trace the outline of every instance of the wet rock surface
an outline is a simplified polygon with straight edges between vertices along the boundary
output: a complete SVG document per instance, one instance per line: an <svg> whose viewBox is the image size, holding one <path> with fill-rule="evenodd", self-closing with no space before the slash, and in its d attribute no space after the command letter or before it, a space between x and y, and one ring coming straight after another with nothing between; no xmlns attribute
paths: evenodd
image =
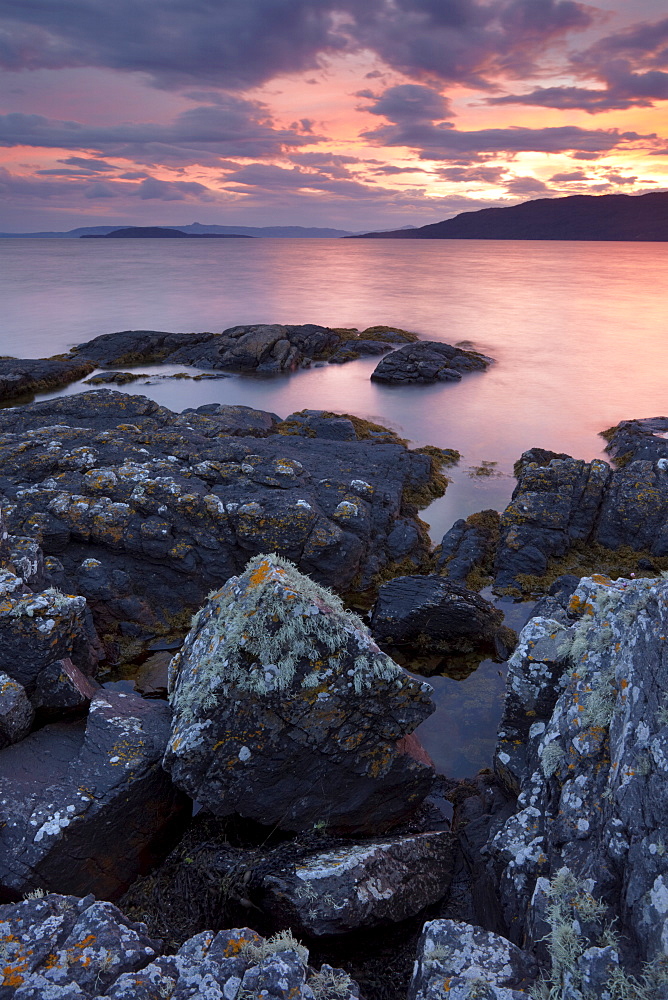
<svg viewBox="0 0 668 1000"><path fill-rule="evenodd" d="M453 838L447 830L380 841L343 845L336 849L309 856L286 870L266 877L263 882L264 893L263 906L270 913L297 932L317 936L345 933L357 928L405 920L446 895L454 862Z"/></svg>
<svg viewBox="0 0 668 1000"><path fill-rule="evenodd" d="M281 423L275 415L243 407L212 405L178 415L146 398L104 389L0 412L0 487L7 524L11 532L33 538L60 567L49 579L65 592L84 596L93 609L100 634L124 631L128 637L168 631L175 616L199 606L206 593L239 571L253 553L277 550L319 581L340 589L366 589L394 559L407 559L419 566L427 556L428 541L405 498L423 490L426 504L434 481L431 456L410 451L387 431L379 438L362 438L354 426L355 439L333 441L311 427L306 435L293 431L300 415ZM319 417L327 430L331 418Z"/></svg>
<svg viewBox="0 0 668 1000"><path fill-rule="evenodd" d="M539 968L532 956L501 936L462 922L445 919L426 922L419 942L416 966L407 1000L471 1000L478 996L485 1000L524 1000L528 995L528 988L537 977Z"/></svg>
<svg viewBox="0 0 668 1000"><path fill-rule="evenodd" d="M505 660L516 641L515 633L503 626L504 613L478 594L439 576L403 576L381 585L371 619L370 628L378 642L391 649L395 648L410 656L462 653L486 649Z"/></svg>
<svg viewBox="0 0 668 1000"><path fill-rule="evenodd" d="M92 363L80 358L46 359L30 359L0 358L0 400L6 400L23 395L46 391L57 388L82 378L90 373L95 367Z"/></svg>
<svg viewBox="0 0 668 1000"><path fill-rule="evenodd" d="M72 998L127 1000L233 1000L241 994L251 1000L270 997L278 1000L358 1000L359 988L343 971L324 964L318 973L308 965L308 950L288 934L266 941L251 929L243 927L220 932L204 931L186 941L175 954L162 954L161 942L147 936L145 925L128 920L121 911L108 902L96 902L92 895L79 899L73 896L50 894L40 899L32 899L13 905L0 906L0 946L3 950L3 980L0 984L1 1000L68 1000Z"/></svg>
<svg viewBox="0 0 668 1000"><path fill-rule="evenodd" d="M355 330L341 330L310 324L295 325L261 324L232 327L220 333L168 333L157 331L125 331L102 335L71 350L74 355L91 360L101 367L111 367L156 361L204 368L272 374L308 367L314 362L330 360L339 363L369 354L382 353L397 343L407 343L414 336L395 329L372 328L360 334Z"/></svg>
<svg viewBox="0 0 668 1000"><path fill-rule="evenodd" d="M262 823L290 830L305 830L322 821L333 830L375 832L391 825L414 810L432 786L433 771L396 745L433 711L429 685L416 682L377 647L363 623L345 611L339 600L275 556L260 556L250 562L241 578L233 578L203 606L170 669L170 699L173 711L172 733L163 764L177 784L219 817L235 812Z"/></svg>
<svg viewBox="0 0 668 1000"><path fill-rule="evenodd" d="M169 735L169 710L165 702L145 701L136 696L103 691L93 696L87 719L48 724L0 753L0 884L5 892L18 894L40 889L85 894L91 890L106 898L115 898L160 855L159 841L177 833L190 808L187 799L172 786L160 763Z"/></svg>
<svg viewBox="0 0 668 1000"><path fill-rule="evenodd" d="M516 812L493 838L489 848L511 937L536 944L545 925L540 888L551 875L563 868L595 895L609 916L618 915L618 930L624 939L625 958L633 963L663 955L668 937L668 863L664 842L668 789L668 717L664 703L667 686L668 582L620 579L584 578L566 604L561 619L534 618L521 633L520 643L509 664L508 694L496 758L500 776L519 793Z"/></svg>
<svg viewBox="0 0 668 1000"><path fill-rule="evenodd" d="M401 348L391 353L378 364L371 376L371 380L392 384L433 383L439 381L459 381L463 373L486 369L493 360L477 352L438 342L421 341Z"/></svg>

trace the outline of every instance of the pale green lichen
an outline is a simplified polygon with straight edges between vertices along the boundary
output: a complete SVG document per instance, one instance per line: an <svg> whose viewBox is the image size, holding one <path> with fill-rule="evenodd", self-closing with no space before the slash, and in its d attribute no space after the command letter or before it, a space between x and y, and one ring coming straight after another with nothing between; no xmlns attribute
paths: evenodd
<svg viewBox="0 0 668 1000"><path fill-rule="evenodd" d="M277 933L259 943L248 942L243 945L240 952L241 956L255 964L259 964L271 955L279 952L294 951L305 965L308 963L309 951L288 929Z"/></svg>
<svg viewBox="0 0 668 1000"><path fill-rule="evenodd" d="M230 579L222 589L211 594L207 604L194 616L192 629L180 653L175 656L170 667L170 692L173 697L178 688L178 709L184 715L194 715L198 706L210 709L219 697L225 697L234 691L261 695L285 691L295 683L306 689L314 689L342 671L352 657L353 667L347 669L351 685L357 695L377 681L401 683L405 672L377 647L361 619L345 609L340 599L330 591L304 575L289 561L272 554L257 556L248 563L241 577ZM196 668L182 671L181 666L186 661L196 663Z"/></svg>

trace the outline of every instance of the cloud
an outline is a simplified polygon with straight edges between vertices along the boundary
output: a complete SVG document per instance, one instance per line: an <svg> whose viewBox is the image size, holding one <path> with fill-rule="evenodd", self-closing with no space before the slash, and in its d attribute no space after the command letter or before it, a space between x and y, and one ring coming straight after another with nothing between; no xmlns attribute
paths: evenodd
<svg viewBox="0 0 668 1000"><path fill-rule="evenodd" d="M194 107L180 114L170 124L146 123L126 123L108 126L87 125L76 121L61 121L34 114L12 113L0 116L0 146L24 145L33 147L94 150L107 157L127 157L147 164L164 162L218 164L222 156L260 157L277 155L287 148L318 142L319 136L302 136L291 129L274 128L265 106L258 102L227 95L224 103ZM85 163L87 158L77 157L78 163Z"/></svg>
<svg viewBox="0 0 668 1000"><path fill-rule="evenodd" d="M554 193L545 183L535 177L527 176L516 176L504 182L505 186L509 193L518 196L549 195Z"/></svg>
<svg viewBox="0 0 668 1000"><path fill-rule="evenodd" d="M3 0L3 30L0 39L0 66L10 70L91 66L143 73L155 85L166 89L193 86L245 90L286 73L292 75L321 65L322 56L366 48L378 54L389 66L413 76L485 86L497 72L522 75L550 44L574 31L584 30L592 23L594 7L571 0L344 0L152 0L151 4L127 0L71 0L60 4L47 0Z"/></svg>
<svg viewBox="0 0 668 1000"><path fill-rule="evenodd" d="M449 101L433 88L412 84L404 84L390 87L377 97L368 91L359 92L359 96L373 98L373 105L363 108L374 115L381 115L396 123L442 120L452 115Z"/></svg>
<svg viewBox="0 0 668 1000"><path fill-rule="evenodd" d="M652 106L656 100L668 100L668 18L655 22L643 22L602 38L583 51L572 54L570 68L577 76L597 80L602 86L596 87L562 86L537 88L525 94L512 94L488 99L488 104L499 105L517 103L561 109L582 109L592 114L614 110Z"/></svg>
<svg viewBox="0 0 668 1000"><path fill-rule="evenodd" d="M91 200L118 198L138 198L142 200L209 202L217 198L219 193L197 182L165 181L145 175L138 185L116 180L47 180L14 174L0 167L0 196L7 198L52 199L67 199L75 201L80 198ZM52 171L43 171L42 174L52 175Z"/></svg>
<svg viewBox="0 0 668 1000"><path fill-rule="evenodd" d="M507 173L506 167L496 166L476 166L472 167L454 167L442 168L438 171L438 175L441 179L453 183L473 183L496 184L500 182L502 177Z"/></svg>

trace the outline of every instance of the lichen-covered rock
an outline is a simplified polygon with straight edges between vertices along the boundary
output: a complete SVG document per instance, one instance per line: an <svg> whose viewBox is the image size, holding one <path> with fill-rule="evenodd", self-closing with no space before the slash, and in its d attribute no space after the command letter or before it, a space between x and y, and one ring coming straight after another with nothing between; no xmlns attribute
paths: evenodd
<svg viewBox="0 0 668 1000"><path fill-rule="evenodd" d="M178 415L144 397L103 389L0 411L0 487L7 526L12 533L32 538L43 547L48 567L58 558L57 587L86 597L102 634L153 634L170 630L174 618L200 605L207 592L241 570L251 555L276 550L321 582L341 590L368 589L393 560L406 559L418 569L428 556L429 541L416 517L415 497L429 503L436 478L430 456L409 451L391 432L350 426L347 440L333 440L326 431L341 419L323 412L307 434L291 433L292 421L280 423L273 413L214 404Z"/></svg>
<svg viewBox="0 0 668 1000"><path fill-rule="evenodd" d="M34 716L34 710L22 685L5 673L0 672L0 749L21 740L29 733Z"/></svg>
<svg viewBox="0 0 668 1000"><path fill-rule="evenodd" d="M499 878L505 914L513 941L534 933L540 896L535 893L539 879L565 866L579 882L591 879L592 893L609 907L626 939L632 957L650 959L665 952L668 945L668 854L666 850L668 803L668 714L665 693L668 688L668 581L610 579L597 576L583 579L568 603L565 620L533 619L522 632L518 649L509 664L508 695L496 760L499 773L514 789L520 789L516 812L495 835L490 847L493 866Z"/></svg>
<svg viewBox="0 0 668 1000"><path fill-rule="evenodd" d="M5 569L0 571L0 669L20 683L31 699L39 687L41 694L36 698L39 705L50 704L45 692L51 691L54 696L53 706L60 707L60 699L57 692L57 682L62 670L54 664L65 659L75 664L81 674L90 676L95 673L99 659L99 643L84 597L64 595L52 587L40 593L25 592L23 580ZM64 678L63 682L69 690L69 678Z"/></svg>
<svg viewBox="0 0 668 1000"><path fill-rule="evenodd" d="M74 996L92 997L101 993L124 972L131 972L148 964L158 953L159 943L149 938L144 925L131 922L114 906L107 902L96 902L92 894L80 899L74 896L49 894L41 898L31 898L19 903L0 906L0 948L3 952L0 967L0 997L36 1000ZM80 993L71 990L76 986Z"/></svg>
<svg viewBox="0 0 668 1000"><path fill-rule="evenodd" d="M486 510L470 515L466 520L458 519L443 537L434 554L436 571L447 579L467 585L471 573L476 569L479 575L491 577L499 539L499 527L500 517L497 511Z"/></svg>
<svg viewBox="0 0 668 1000"><path fill-rule="evenodd" d="M250 562L242 576L230 579L199 612L182 649L172 662L170 683L173 724L164 764L177 784L218 816L235 813L287 829L303 830L323 821L332 829L373 832L388 826L411 812L428 792L434 771L400 751L396 744L433 711L429 685L415 681L377 647L363 623L344 609L339 599L299 573L294 566L275 556L258 556Z"/></svg>
<svg viewBox="0 0 668 1000"><path fill-rule="evenodd" d="M503 937L459 921L442 919L426 922L418 946L417 958L407 1000L472 1000L476 996L488 1000L526 1000L529 987L538 975L538 965L531 956Z"/></svg>
<svg viewBox="0 0 668 1000"><path fill-rule="evenodd" d="M454 863L454 839L448 830L378 841L364 842L313 855L264 880L265 895L262 906L295 931L315 936L342 933L387 922L398 922L416 914L426 906L444 897L447 892Z"/></svg>
<svg viewBox="0 0 668 1000"><path fill-rule="evenodd" d="M0 753L0 886L15 894L40 889L84 894L89 891L112 898L121 894L134 879L160 856L160 837L168 838L183 820L190 804L172 785L159 764L169 735L169 709L163 702L145 701L137 696L102 691L93 698L87 720L47 725Z"/></svg>
<svg viewBox="0 0 668 1000"><path fill-rule="evenodd" d="M176 954L160 955L161 943L148 937L145 925L131 921L109 902L96 902L92 895L81 898L54 894L0 907L0 999L5 1000L103 1000L235 1000L242 995L249 1000L358 1000L358 985L343 972L324 964L318 973L308 966L308 951L288 933L265 940L250 928L201 932L185 942Z"/></svg>
<svg viewBox="0 0 668 1000"><path fill-rule="evenodd" d="M597 545L612 554L624 546L660 559L668 556L668 462L634 461L620 469L612 470L606 462L595 460L589 463L569 458L551 458L548 452L544 464L520 461L518 465L518 481L510 503L501 517L501 536L494 570L496 587L522 587L522 576L539 577L545 575L553 560L566 556L575 545L586 551L588 546Z"/></svg>
<svg viewBox="0 0 668 1000"><path fill-rule="evenodd" d="M622 421L602 434L608 440L605 450L621 468L633 461L648 461L655 463L668 460L668 417L658 417Z"/></svg>
<svg viewBox="0 0 668 1000"><path fill-rule="evenodd" d="M475 650L487 650L504 660L515 645L516 635L503 625L504 613L478 594L440 576L400 576L379 587L378 598L373 610L370 627L377 641L391 650L397 649L403 653L429 656L471 652Z"/></svg>
<svg viewBox="0 0 668 1000"><path fill-rule="evenodd" d="M373 381L395 384L422 383L431 383L439 381L459 381L463 373L478 370L485 370L493 360L477 352L463 349L439 342L422 341L402 347L383 358L370 376Z"/></svg>

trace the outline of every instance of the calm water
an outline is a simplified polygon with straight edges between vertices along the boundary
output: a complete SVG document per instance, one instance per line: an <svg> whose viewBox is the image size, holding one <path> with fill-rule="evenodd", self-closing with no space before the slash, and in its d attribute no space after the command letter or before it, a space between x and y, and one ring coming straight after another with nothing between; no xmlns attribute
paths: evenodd
<svg viewBox="0 0 668 1000"><path fill-rule="evenodd" d="M0 353L26 357L48 356L102 333L139 328L178 331L221 330L232 325L262 322L312 322L335 326L399 325L425 338L453 343L466 340L498 362L485 373L468 375L459 384L398 388L370 383L375 358L268 379L237 377L219 381L123 387L123 391L141 392L174 409L215 401L246 404L274 411L282 416L304 407L352 412L388 424L415 443L457 448L464 455L446 495L424 514L437 541L456 518L486 507L503 508L513 488L512 464L527 447L540 446L588 459L602 455L599 431L623 419L668 413L665 385L668 284L668 244L463 241L256 240L230 241L0 240ZM430 722L429 750L450 773L469 773L487 760L503 682L498 666L489 664L465 681L438 680L439 700L451 715ZM497 475L484 479L469 476L469 468L484 461L497 461ZM459 718L457 753L439 737ZM484 725L488 736L481 742L476 735Z"/></svg>

